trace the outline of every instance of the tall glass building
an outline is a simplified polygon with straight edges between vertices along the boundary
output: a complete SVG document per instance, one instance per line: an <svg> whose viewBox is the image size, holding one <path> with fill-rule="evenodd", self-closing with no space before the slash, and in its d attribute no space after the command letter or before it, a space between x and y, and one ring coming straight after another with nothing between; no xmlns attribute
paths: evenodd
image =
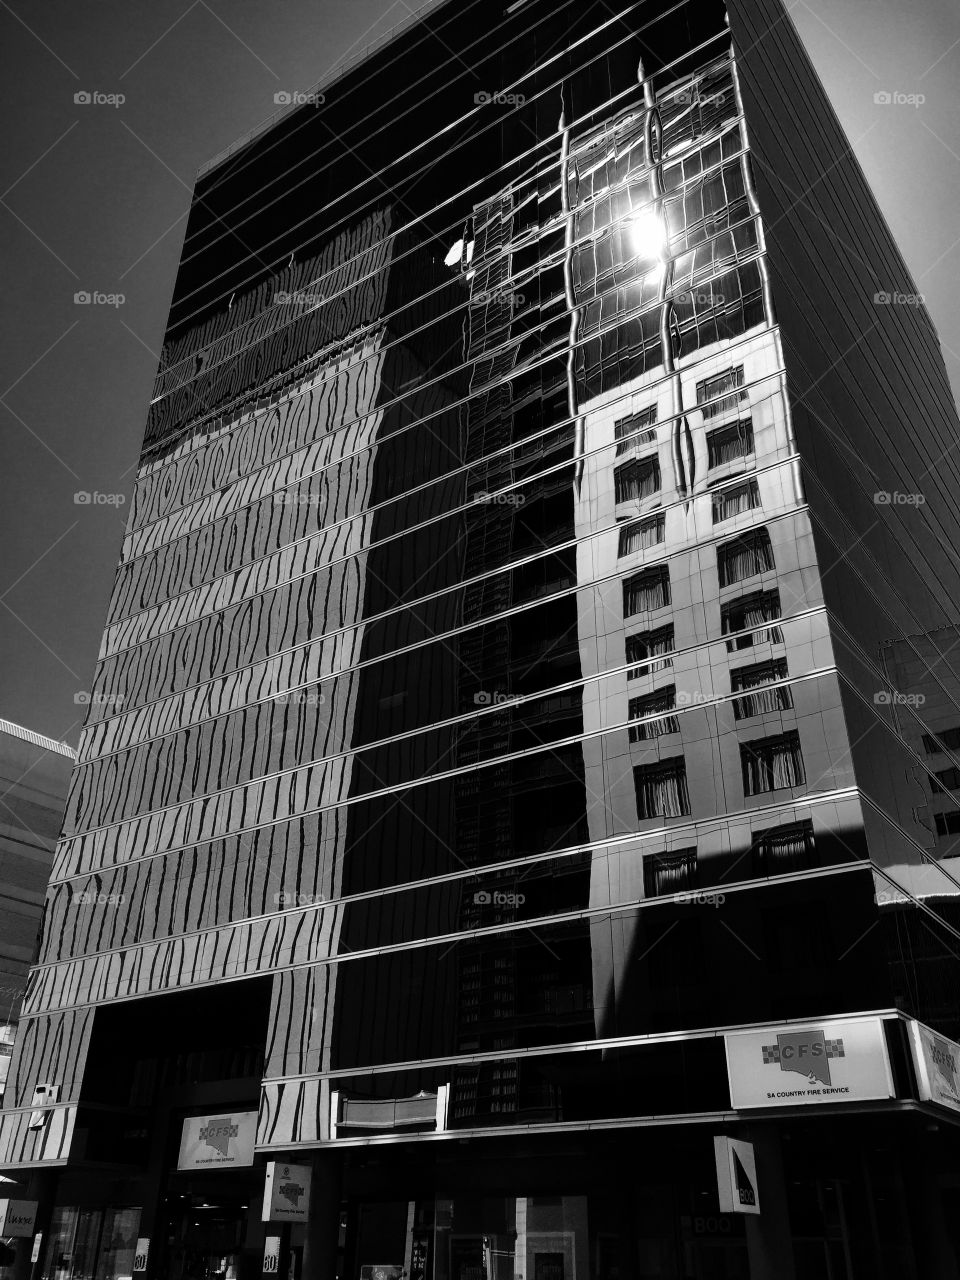
<svg viewBox="0 0 960 1280"><path fill-rule="evenodd" d="M42 1280L247 1277L284 1272L316 1280L939 1280L958 1277L960 1062L960 867L937 846L915 707L891 683L880 642L935 637L913 651L956 715L960 652L949 653L960 590L960 428L933 326L780 0L649 0L598 8L566 0L442 0L203 170L198 180L110 611L0 1122L0 1163L35 1210L32 1251Z"/></svg>

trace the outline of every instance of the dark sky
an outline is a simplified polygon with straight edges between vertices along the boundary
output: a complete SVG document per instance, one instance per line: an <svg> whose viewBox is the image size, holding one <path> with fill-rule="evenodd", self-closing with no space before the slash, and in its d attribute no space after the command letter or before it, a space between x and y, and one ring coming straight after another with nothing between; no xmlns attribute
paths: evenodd
<svg viewBox="0 0 960 1280"><path fill-rule="evenodd" d="M76 696L89 689L127 511L124 505L74 503L78 491L129 495L197 167L274 111L274 92L309 88L351 49L360 47L410 15L402 0L45 0L0 0L0 91L6 116L0 174L0 246L4 302L0 340L0 429L3 433L0 514L0 716L76 745L84 711ZM955 0L798 0L790 9L931 312L955 389L960 385L960 12ZM121 106L74 104L77 91L126 95ZM74 293L124 294L123 305L75 305ZM875 103L875 93L924 96L921 105Z"/></svg>

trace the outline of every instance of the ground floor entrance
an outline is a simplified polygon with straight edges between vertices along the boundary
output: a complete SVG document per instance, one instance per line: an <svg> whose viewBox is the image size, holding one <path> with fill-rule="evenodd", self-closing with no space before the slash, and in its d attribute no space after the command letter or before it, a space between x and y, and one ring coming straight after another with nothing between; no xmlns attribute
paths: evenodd
<svg viewBox="0 0 960 1280"><path fill-rule="evenodd" d="M167 1144L165 1158L136 1172L69 1169L45 1174L47 1200L30 1267L0 1273L21 1280L250 1280L268 1274L288 1280L960 1280L960 1146L953 1128L905 1114L797 1118L731 1126L755 1146L760 1217L721 1212L711 1126L694 1125L329 1146L312 1150L252 1154L244 1166L183 1168L177 1142ZM262 1222L267 1158L312 1169L308 1216L298 1223ZM236 1127L222 1114L203 1129L214 1142Z"/></svg>

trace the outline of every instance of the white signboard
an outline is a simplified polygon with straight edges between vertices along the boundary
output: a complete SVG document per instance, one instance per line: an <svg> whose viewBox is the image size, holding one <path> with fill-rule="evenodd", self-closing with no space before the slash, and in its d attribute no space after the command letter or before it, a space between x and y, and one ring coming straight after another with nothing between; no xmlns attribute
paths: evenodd
<svg viewBox="0 0 960 1280"><path fill-rule="evenodd" d="M136 1246L132 1271L136 1273L146 1272L148 1263L150 1240L149 1238L138 1238Z"/></svg>
<svg viewBox="0 0 960 1280"><path fill-rule="evenodd" d="M279 1275L281 1236L267 1236L265 1239L262 1266L262 1275Z"/></svg>
<svg viewBox="0 0 960 1280"><path fill-rule="evenodd" d="M253 1165L257 1118L256 1111L230 1114L219 1113L211 1115L188 1118L184 1120L178 1163L178 1170L190 1170L220 1167L249 1167Z"/></svg>
<svg viewBox="0 0 960 1280"><path fill-rule="evenodd" d="M308 1222L312 1167L268 1161L265 1180L262 1222Z"/></svg>
<svg viewBox="0 0 960 1280"><path fill-rule="evenodd" d="M876 1100L894 1096L893 1081L880 1018L866 1018L854 1020L829 1020L813 1023L776 1025L766 1030L728 1033L724 1036L732 1107L736 1109L801 1105L818 1105L848 1101Z"/></svg>
<svg viewBox="0 0 960 1280"><path fill-rule="evenodd" d="M908 1024L919 1085L920 1097L956 1111L960 1111L960 1045L939 1035L921 1024L912 1021Z"/></svg>
<svg viewBox="0 0 960 1280"><path fill-rule="evenodd" d="M33 1235L38 1205L38 1201L3 1199L0 1203L0 1236L4 1237L27 1238Z"/></svg>
<svg viewBox="0 0 960 1280"><path fill-rule="evenodd" d="M720 1212L759 1215L760 1209L754 1149L752 1143L715 1135L714 1140L718 1184Z"/></svg>

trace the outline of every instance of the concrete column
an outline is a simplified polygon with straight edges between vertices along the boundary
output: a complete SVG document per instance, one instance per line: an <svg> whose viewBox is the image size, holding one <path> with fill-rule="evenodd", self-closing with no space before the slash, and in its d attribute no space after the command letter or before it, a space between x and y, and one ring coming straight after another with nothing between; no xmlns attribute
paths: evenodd
<svg viewBox="0 0 960 1280"><path fill-rule="evenodd" d="M312 1177L309 1220L305 1232L303 1263L303 1280L334 1280L339 1231L342 1169L342 1151L324 1150L315 1153L312 1159Z"/></svg>
<svg viewBox="0 0 960 1280"><path fill-rule="evenodd" d="M759 1216L747 1216L745 1220L747 1245L751 1280L796 1280L787 1194L787 1185L779 1129L772 1124L749 1126L735 1135L753 1143L756 1161L758 1190L761 1212Z"/></svg>

